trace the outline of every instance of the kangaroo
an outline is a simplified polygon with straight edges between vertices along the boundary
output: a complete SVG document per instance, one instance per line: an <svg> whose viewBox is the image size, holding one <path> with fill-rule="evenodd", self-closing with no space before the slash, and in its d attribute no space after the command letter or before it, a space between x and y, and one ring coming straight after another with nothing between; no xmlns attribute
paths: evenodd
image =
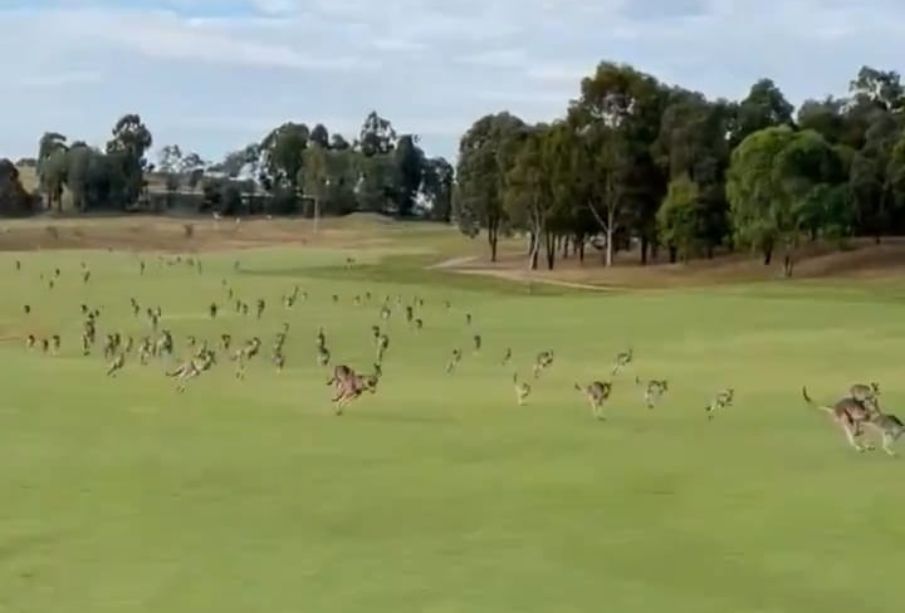
<svg viewBox="0 0 905 613"><path fill-rule="evenodd" d="M455 348L452 353L451 357L446 367L446 373L451 374L455 371L459 363L461 362L462 354L461 350Z"/></svg>
<svg viewBox="0 0 905 613"><path fill-rule="evenodd" d="M153 354L153 346L150 337L144 337L139 345L138 354L141 365L146 365Z"/></svg>
<svg viewBox="0 0 905 613"><path fill-rule="evenodd" d="M823 411L831 415L836 422L842 429L849 443L855 450L862 452L866 450L857 440L861 433L861 427L871 419L872 411L861 403L851 397L847 397L840 400L832 406L825 406L819 405L812 400L808 394L806 387L802 387L802 394L805 401L809 406Z"/></svg>
<svg viewBox="0 0 905 613"><path fill-rule="evenodd" d="M527 383L519 381L518 373L516 372L513 376L513 380L518 406L524 406L532 391L531 386Z"/></svg>
<svg viewBox="0 0 905 613"><path fill-rule="evenodd" d="M284 369L286 360L281 348L273 352L272 361L276 368L278 373L282 373Z"/></svg>
<svg viewBox="0 0 905 613"><path fill-rule="evenodd" d="M593 416L598 420L603 421L605 418L602 412L602 406L609 397L613 388L609 382L594 381L586 386L583 386L578 383L574 385L575 389L583 394L589 402Z"/></svg>
<svg viewBox="0 0 905 613"><path fill-rule="evenodd" d="M880 413L879 397L880 393L879 384L875 382L868 384L856 384L851 387L849 393L851 397L873 410Z"/></svg>
<svg viewBox="0 0 905 613"><path fill-rule="evenodd" d="M115 377L118 372L124 368L125 364L125 354L120 353L110 364L106 373L108 377Z"/></svg>
<svg viewBox="0 0 905 613"><path fill-rule="evenodd" d="M328 366L331 358L330 353L325 346L319 346L317 352L317 362L319 366L323 367Z"/></svg>
<svg viewBox="0 0 905 613"><path fill-rule="evenodd" d="M714 419L716 411L720 410L721 411L731 406L732 406L734 398L734 388L727 388L727 389L719 392L705 409L708 420Z"/></svg>
<svg viewBox="0 0 905 613"><path fill-rule="evenodd" d="M614 366L611 375L615 376L623 369L630 365L633 360L633 349L630 348L628 351L617 354Z"/></svg>
<svg viewBox="0 0 905 613"><path fill-rule="evenodd" d="M895 457L897 454L892 450L892 446L905 432L905 424L896 416L879 412L875 412L865 426L874 430L880 434L882 447L885 452L890 456Z"/></svg>
<svg viewBox="0 0 905 613"><path fill-rule="evenodd" d="M359 375L346 365L339 365L334 370L334 377L328 381L328 385L335 385L337 394L332 400L335 404L335 412L337 416L341 416L346 405L359 397L366 391L376 393L379 378L376 374L372 375Z"/></svg>
<svg viewBox="0 0 905 613"><path fill-rule="evenodd" d="M167 372L165 376L178 379L177 388L177 392L182 393L184 392L189 381L199 377L210 369L216 361L214 353L210 351L205 351L199 356L188 361L172 372Z"/></svg>
<svg viewBox="0 0 905 613"><path fill-rule="evenodd" d="M384 332L378 339L378 343L377 362L381 363L389 346L389 338Z"/></svg>
<svg viewBox="0 0 905 613"><path fill-rule="evenodd" d="M644 390L643 397L645 404L649 410L653 410L668 390L668 381L664 380L652 380L644 384L640 379L636 377L636 385L644 385Z"/></svg>
<svg viewBox="0 0 905 613"><path fill-rule="evenodd" d="M538 379L541 373L551 367L554 361L554 352L551 350L541 352L537 355L533 369L533 374L535 379Z"/></svg>

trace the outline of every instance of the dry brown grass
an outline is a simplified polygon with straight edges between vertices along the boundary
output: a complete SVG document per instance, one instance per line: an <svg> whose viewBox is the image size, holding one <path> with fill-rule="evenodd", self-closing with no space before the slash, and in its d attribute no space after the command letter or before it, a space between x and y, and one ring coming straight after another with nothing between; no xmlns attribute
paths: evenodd
<svg viewBox="0 0 905 613"><path fill-rule="evenodd" d="M53 218L0 221L0 251L64 249L110 249L124 251L159 251L176 253L222 251L278 246L352 249L357 250L397 248L405 241L408 247L435 254L437 260L450 258L439 267L465 274L485 275L523 282L547 283L600 289L626 287L662 288L759 281L782 278L781 256L769 267L746 252L678 264L658 263L641 267L637 253L619 253L615 268L603 268L598 252L590 249L583 264L575 257L557 259L555 271L529 271L522 241L510 240L501 245L499 262L490 264L484 240L468 241L454 229L431 224L403 224L377 215L357 214L345 218L322 220L315 234L312 220L286 219L215 220L211 217L171 218L153 216ZM827 245L808 245L798 252L794 278L881 278L905 276L905 238L887 238L879 246L868 240L854 240L844 252ZM193 225L192 237L187 236L186 225Z"/></svg>
<svg viewBox="0 0 905 613"><path fill-rule="evenodd" d="M374 231L375 219L362 215L343 220L333 219L321 221L316 234L311 220L293 219L248 219L237 222L233 219L215 220L211 217L184 219L148 216L61 218L45 217L27 220L8 220L0 222L0 251L18 251L60 249L107 249L137 251L193 252L233 250L284 245L332 248L366 248L386 246L392 243L391 239ZM193 226L190 237L186 230L187 224Z"/></svg>
<svg viewBox="0 0 905 613"><path fill-rule="evenodd" d="M543 282L600 289L621 287L660 288L761 281L782 278L782 256L777 254L771 266L765 266L759 258L747 253L722 255L711 260L696 260L686 263L671 264L660 261L646 266L641 266L639 254L631 252L618 254L615 267L608 269L602 266L599 253L589 249L583 265L576 256L568 259L558 258L553 272L544 269L528 271L527 258L521 245L513 241L503 246L498 262L492 264L485 255L456 259L445 264L444 268L470 274L480 274L527 282ZM843 252L828 245L817 244L805 246L796 253L795 279L837 278L885 278L905 275L905 237L886 238L879 246L870 240L854 240Z"/></svg>

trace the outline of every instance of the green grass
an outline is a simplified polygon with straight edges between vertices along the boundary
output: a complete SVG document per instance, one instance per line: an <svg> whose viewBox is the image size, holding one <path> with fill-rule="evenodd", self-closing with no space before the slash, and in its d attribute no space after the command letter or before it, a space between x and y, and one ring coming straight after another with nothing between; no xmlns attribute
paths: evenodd
<svg viewBox="0 0 905 613"><path fill-rule="evenodd" d="M855 380L881 380L887 407L903 406L905 391L898 366L905 334L901 300L905 283L834 290L826 284L765 284L727 289L600 294L556 290L532 295L515 286L421 270L418 257L395 257L374 269L376 254L358 253L362 268L343 269L346 252L270 250L242 253L243 271L234 275L231 254L206 257L203 277L184 267L159 267L152 255L147 276L139 278L136 256L101 252L0 254L0 357L3 367L0 427L0 611L31 612L439 612L664 611L696 613L900 611L905 495L902 461L853 453L824 416L805 409L798 394L805 382L818 398L830 400ZM265 356L282 321L291 322L287 371L278 376L264 359L252 365L245 383L236 382L227 360L178 396L159 363L143 368L132 362L117 380L105 379L103 358L79 356L80 302L103 306L100 330L144 335L148 326L130 315L129 297L160 307L180 346L189 332L212 340L227 330L238 338L261 335ZM342 419L332 414L325 372L315 365L314 332L323 325L335 359L368 370L373 357L369 326L379 322L377 305L354 307L351 297L367 292L425 298L423 332L409 331L398 308L390 324L391 347L380 392L354 403ZM606 376L614 354L632 345L638 363L617 380L606 423L597 423L571 384ZM509 345L524 376L539 349L554 348L558 357L524 408L516 407L509 369L498 364ZM223 277L249 302L265 296L269 306L262 321L236 316L229 307L215 323L205 316L210 301L224 302ZM642 408L634 377L670 379L670 395L654 413ZM28 352L18 336L62 333L65 351L57 358ZM702 409L714 392L729 384L737 389L737 405L708 424ZM298 283L311 297L288 312L278 298ZM465 312L472 312L486 347L473 356ZM466 358L455 377L442 372L453 347L463 347ZM37 277L59 266L64 274L52 292ZM94 273L90 286L82 285L78 269L83 259Z"/></svg>

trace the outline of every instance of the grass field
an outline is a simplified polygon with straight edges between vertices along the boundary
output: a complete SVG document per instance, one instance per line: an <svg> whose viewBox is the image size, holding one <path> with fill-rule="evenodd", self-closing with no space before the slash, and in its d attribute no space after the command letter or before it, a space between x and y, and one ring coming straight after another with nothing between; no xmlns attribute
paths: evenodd
<svg viewBox="0 0 905 613"><path fill-rule="evenodd" d="M905 344L905 281L773 283L691 290L586 293L556 288L541 289L423 269L425 256L387 244L353 252L318 247L261 249L205 255L203 276L186 266L162 266L153 254L143 278L134 253L95 251L0 252L0 382L0 611L31 612L459 612L663 611L697 613L900 611L905 537L903 463L878 453L854 454L825 416L805 408L799 395L803 383L821 400L832 400L857 380L880 380L887 408L902 407L905 400L899 357ZM187 333L214 340L224 331L239 339L261 335L265 350L240 383L226 359L179 396L160 362L142 368L133 357L118 379L106 379L104 359L79 355L80 303L103 307L98 333L148 334L147 320L132 318L128 299L133 296L143 305L160 306L182 354ZM323 325L334 360L368 371L375 355L370 333L384 295L393 296L389 352L379 393L353 403L342 418L333 415L326 371L315 364L315 331ZM607 377L614 355L632 345L637 362L616 380L605 423L595 421L572 383ZM527 407L517 407L511 381L513 368L499 365L506 346L525 377L538 350L555 349L556 365L537 382ZM223 278L249 303L263 296L269 305L261 321L224 307L216 322L207 318L207 304L225 301ZM670 393L655 411L644 410L634 377L669 379ZM279 376L266 360L274 336L284 321L290 323L287 370ZM57 333L63 335L63 353L56 358L25 350L23 337ZM708 422L702 408L726 385L736 387L736 406ZM422 332L408 329L396 297L424 299ZM278 300L298 283L311 297L287 311ZM455 376L443 373L449 353L459 346L466 356ZM39 278L57 266L63 274L52 291ZM373 292L373 303L355 307L353 296ZM485 340L480 355L470 348L476 330ZM81 261L93 272L88 286L80 280ZM350 254L359 262L349 271L343 263Z"/></svg>

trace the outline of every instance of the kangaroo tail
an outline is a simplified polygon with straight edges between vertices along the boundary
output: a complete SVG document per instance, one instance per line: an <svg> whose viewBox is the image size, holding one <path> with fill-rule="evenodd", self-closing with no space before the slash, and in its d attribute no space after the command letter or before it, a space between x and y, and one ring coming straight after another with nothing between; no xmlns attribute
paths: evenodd
<svg viewBox="0 0 905 613"><path fill-rule="evenodd" d="M582 387L579 383L575 382L574 387L577 391L582 392L584 391Z"/></svg>
<svg viewBox="0 0 905 613"><path fill-rule="evenodd" d="M828 413L832 413L833 409L830 407L819 405L809 396L806 386L803 386L802 390L802 394L805 401L810 407L827 412Z"/></svg>

